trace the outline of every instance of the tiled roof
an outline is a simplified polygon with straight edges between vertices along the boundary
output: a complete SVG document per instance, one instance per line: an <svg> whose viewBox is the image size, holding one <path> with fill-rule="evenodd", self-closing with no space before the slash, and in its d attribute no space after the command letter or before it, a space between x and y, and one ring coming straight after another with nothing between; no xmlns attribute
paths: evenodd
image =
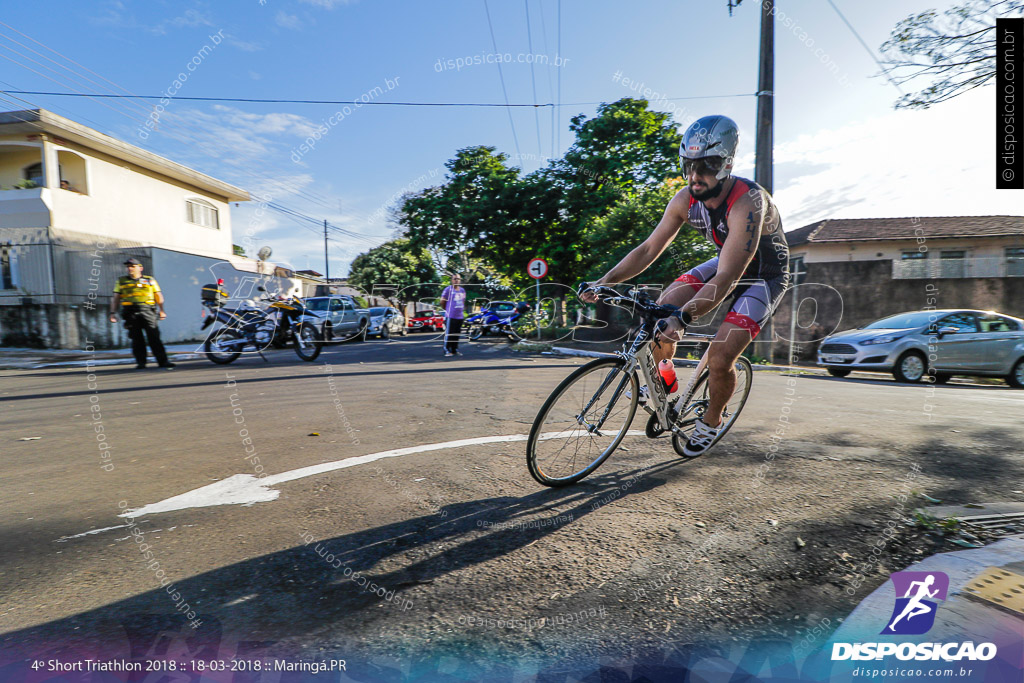
<svg viewBox="0 0 1024 683"><path fill-rule="evenodd" d="M790 247L808 243L896 240L913 239L920 236L928 239L1024 235L1024 216L966 216L959 217L881 218L859 219L830 219L817 222L786 233Z"/></svg>

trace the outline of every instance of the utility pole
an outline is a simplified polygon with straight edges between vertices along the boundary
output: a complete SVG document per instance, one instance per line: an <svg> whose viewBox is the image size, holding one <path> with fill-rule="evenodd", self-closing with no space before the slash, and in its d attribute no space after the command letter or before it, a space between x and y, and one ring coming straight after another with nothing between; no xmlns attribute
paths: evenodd
<svg viewBox="0 0 1024 683"><path fill-rule="evenodd" d="M762 11L760 41L759 74L757 99L756 150L755 163L755 181L771 194L773 190L773 151L774 67L774 21L773 0L763 0L760 4Z"/></svg>
<svg viewBox="0 0 1024 683"><path fill-rule="evenodd" d="M774 66L774 0L762 0L759 4L762 13L761 17L758 84L755 153L755 181L771 194L773 189L773 130ZM741 4L742 0L728 0L729 16Z"/></svg>
<svg viewBox="0 0 1024 683"><path fill-rule="evenodd" d="M770 194L773 190L773 121L774 99L774 0L761 0L759 4L761 11L760 39L755 150L755 182L761 186ZM769 322L768 352L769 360L774 360L774 326ZM738 7L743 0L728 0L730 17L734 8Z"/></svg>
<svg viewBox="0 0 1024 683"><path fill-rule="evenodd" d="M329 271L328 248L328 223L326 219L324 221L324 244L325 266L325 286L329 286Z"/></svg>

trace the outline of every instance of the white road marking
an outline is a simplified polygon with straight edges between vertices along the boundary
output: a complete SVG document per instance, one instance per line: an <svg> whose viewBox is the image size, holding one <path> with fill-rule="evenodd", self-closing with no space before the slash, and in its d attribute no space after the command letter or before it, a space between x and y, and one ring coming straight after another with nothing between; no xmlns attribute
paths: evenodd
<svg viewBox="0 0 1024 683"><path fill-rule="evenodd" d="M70 539L78 538L100 533L111 530L128 527L126 525L117 525L88 531L70 536L63 536L55 542L64 542Z"/></svg>
<svg viewBox="0 0 1024 683"><path fill-rule="evenodd" d="M209 485L151 504L124 512L119 517L137 517L187 509L225 505L237 505L250 506L256 503L273 501L278 498L280 491L270 488L279 484L323 473L369 463L383 459L445 449L477 445L526 441L528 436L524 434L472 438L389 450L306 467L260 478L250 474L237 474ZM570 436L572 431L542 433L541 440ZM644 436L645 432L641 430L629 430L627 436ZM107 528L86 533L99 533Z"/></svg>

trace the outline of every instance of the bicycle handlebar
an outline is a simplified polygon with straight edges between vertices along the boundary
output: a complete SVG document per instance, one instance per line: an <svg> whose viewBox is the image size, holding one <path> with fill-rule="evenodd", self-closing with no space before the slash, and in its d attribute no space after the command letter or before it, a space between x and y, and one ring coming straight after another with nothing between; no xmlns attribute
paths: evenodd
<svg viewBox="0 0 1024 683"><path fill-rule="evenodd" d="M631 289L631 296L621 294L614 289L603 285L588 285L579 293L592 292L602 301L611 305L623 306L630 305L639 309L643 313L657 319L667 318L673 315L679 310L677 307L658 304L640 289L636 288Z"/></svg>

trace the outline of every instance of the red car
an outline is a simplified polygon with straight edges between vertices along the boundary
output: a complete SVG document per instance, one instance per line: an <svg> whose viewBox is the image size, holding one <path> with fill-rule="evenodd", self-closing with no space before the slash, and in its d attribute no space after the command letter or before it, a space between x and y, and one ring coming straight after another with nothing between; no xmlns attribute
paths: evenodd
<svg viewBox="0 0 1024 683"><path fill-rule="evenodd" d="M444 317L434 312L426 312L415 315L408 320L408 329L411 331L439 331L444 329Z"/></svg>

